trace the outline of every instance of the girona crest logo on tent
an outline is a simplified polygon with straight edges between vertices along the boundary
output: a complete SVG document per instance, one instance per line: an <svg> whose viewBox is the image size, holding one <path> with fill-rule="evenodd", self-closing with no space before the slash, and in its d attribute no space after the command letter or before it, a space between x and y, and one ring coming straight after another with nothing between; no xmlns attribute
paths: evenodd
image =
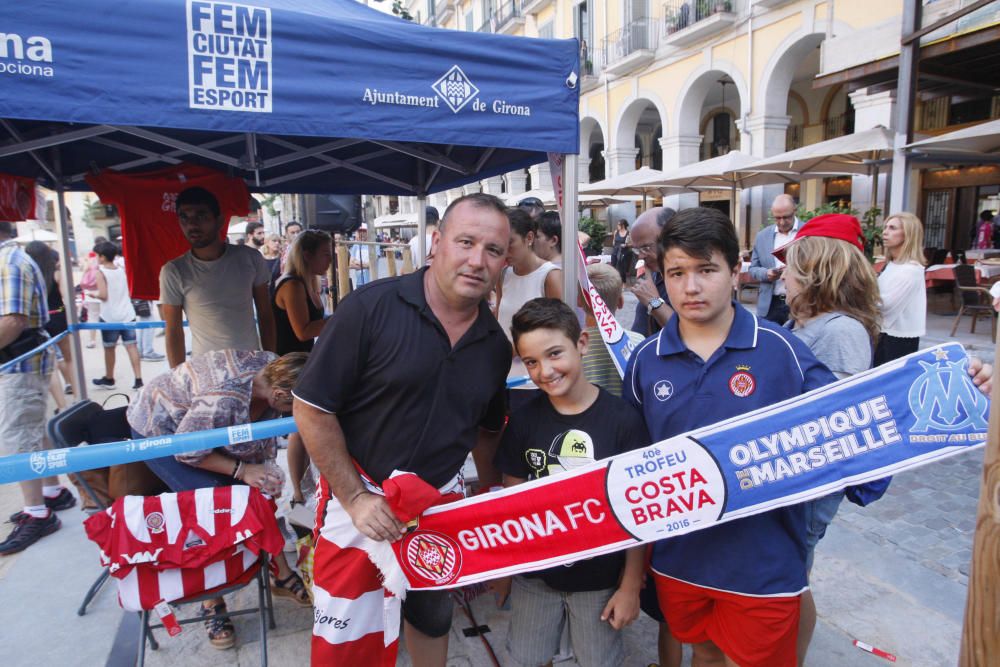
<svg viewBox="0 0 1000 667"><path fill-rule="evenodd" d="M456 113L479 94L479 89L470 81L461 68L455 65L444 75L434 83L432 87L441 99Z"/></svg>
<svg viewBox="0 0 1000 667"><path fill-rule="evenodd" d="M405 537L402 544L403 561L412 573L437 585L444 585L457 578L461 570L461 552L459 546L449 537L439 533L427 531L417 531Z"/></svg>

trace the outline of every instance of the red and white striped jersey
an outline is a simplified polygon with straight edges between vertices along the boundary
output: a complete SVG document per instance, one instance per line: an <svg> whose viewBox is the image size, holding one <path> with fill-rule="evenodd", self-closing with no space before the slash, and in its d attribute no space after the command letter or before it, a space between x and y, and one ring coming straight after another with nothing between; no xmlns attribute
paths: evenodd
<svg viewBox="0 0 1000 667"><path fill-rule="evenodd" d="M118 499L110 508L87 519L85 525L88 537L100 547L102 562L119 582L119 599L123 608L130 610L150 609L160 600L170 601L188 597L237 580L251 569L262 550L275 555L283 549L284 541L274 517L274 506L257 489L241 486L206 488L147 497L128 496Z"/></svg>

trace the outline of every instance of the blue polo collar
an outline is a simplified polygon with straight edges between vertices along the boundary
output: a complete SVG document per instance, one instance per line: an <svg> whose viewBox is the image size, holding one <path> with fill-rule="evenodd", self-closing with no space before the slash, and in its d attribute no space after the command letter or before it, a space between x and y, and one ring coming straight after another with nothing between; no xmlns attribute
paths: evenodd
<svg viewBox="0 0 1000 667"><path fill-rule="evenodd" d="M752 349L756 347L758 336L758 323L756 315L744 308L738 302L732 301L735 312L734 320L723 346L728 349ZM668 356L689 351L679 334L679 318L675 315L667 322L658 335L656 352L658 356Z"/></svg>

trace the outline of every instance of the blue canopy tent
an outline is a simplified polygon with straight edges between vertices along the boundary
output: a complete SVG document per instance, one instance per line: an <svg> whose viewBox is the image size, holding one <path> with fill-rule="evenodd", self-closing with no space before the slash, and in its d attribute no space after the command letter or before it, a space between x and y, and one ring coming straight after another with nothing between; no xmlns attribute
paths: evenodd
<svg viewBox="0 0 1000 667"><path fill-rule="evenodd" d="M94 170L144 171L184 161L218 167L245 179L251 190L273 192L426 195L544 161L547 153L566 154L566 197L575 200L575 156L578 152L578 47L575 40L546 40L443 30L411 24L349 0L252 0L242 3L204 0L83 0L70 4L56 0L0 4L0 172L31 177L61 194L65 190L88 190L84 176ZM575 234L575 205L563 224ZM566 285L575 286L575 271L566 271ZM62 249L66 255L65 221L61 219Z"/></svg>

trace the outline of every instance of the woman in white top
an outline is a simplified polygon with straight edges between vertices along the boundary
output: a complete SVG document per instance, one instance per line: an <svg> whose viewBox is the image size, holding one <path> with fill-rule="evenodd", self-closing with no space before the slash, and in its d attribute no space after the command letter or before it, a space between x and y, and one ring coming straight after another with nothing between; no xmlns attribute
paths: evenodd
<svg viewBox="0 0 1000 667"><path fill-rule="evenodd" d="M917 351L920 337L924 335L926 323L926 288L924 272L925 260L923 250L923 226L919 218L908 212L892 214L886 219L883 231L883 244L886 254L886 265L877 279L882 302L882 330L875 353L875 366L879 365Z"/></svg>
<svg viewBox="0 0 1000 667"><path fill-rule="evenodd" d="M508 338L512 340L510 329L513 315L529 300L540 297L561 298L561 269L554 264L538 257L531 248L536 236L536 222L521 208L512 208L507 210L511 226L511 234L508 252L508 266L504 269L498 289L496 317ZM508 379L526 377L528 373L519 358L515 355ZM517 389L538 389L530 383L520 385ZM511 395L511 408L515 407L513 399L522 397Z"/></svg>
<svg viewBox="0 0 1000 667"><path fill-rule="evenodd" d="M136 315L129 293L125 270L114 262L119 253L117 245L110 242L104 242L94 247L98 259L97 290L92 294L101 301L100 322L115 323L135 322ZM143 385L135 328L120 330L102 330L101 334L104 348L105 365L106 369L104 377L92 381L99 388L111 389L115 388L114 372L117 340L121 338L133 370L135 379L133 389L138 391Z"/></svg>

